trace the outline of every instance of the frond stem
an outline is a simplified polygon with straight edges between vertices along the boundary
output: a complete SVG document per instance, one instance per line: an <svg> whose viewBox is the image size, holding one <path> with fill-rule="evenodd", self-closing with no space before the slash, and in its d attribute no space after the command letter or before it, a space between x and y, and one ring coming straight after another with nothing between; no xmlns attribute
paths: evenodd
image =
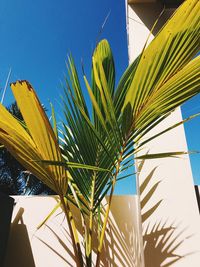
<svg viewBox="0 0 200 267"><path fill-rule="evenodd" d="M109 214L111 206L112 199L114 191L117 178L120 169L120 165L123 160L123 156L124 150L126 146L126 140L125 140L120 153L119 156L118 161L116 165L116 168L114 176L112 181L112 185L110 194L107 207L105 214L104 221L100 238L97 255L96 263L96 267L99 267L100 265L100 257L102 250L104 237L108 220L109 216Z"/></svg>
<svg viewBox="0 0 200 267"><path fill-rule="evenodd" d="M77 267L83 267L83 261L82 254L80 246L80 244L77 231L73 217L67 199L65 199L63 195L59 195L62 206L63 206L63 210L65 214L68 224L71 237L73 247L76 259L76 263Z"/></svg>

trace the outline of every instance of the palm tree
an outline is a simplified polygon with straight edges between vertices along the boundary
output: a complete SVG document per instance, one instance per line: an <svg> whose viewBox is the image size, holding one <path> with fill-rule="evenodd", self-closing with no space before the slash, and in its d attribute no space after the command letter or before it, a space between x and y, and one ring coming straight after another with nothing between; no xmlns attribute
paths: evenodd
<svg viewBox="0 0 200 267"><path fill-rule="evenodd" d="M98 243L96 267L100 266L100 257L114 191L117 180L126 175L123 171L132 166L138 152L148 142L159 135L153 136L148 139L144 139L146 134L168 116L177 107L200 92L200 56L193 59L200 47L200 2L196 0L186 0L152 42L128 68L123 75L118 85L115 87L115 74L114 61L110 47L107 41L103 40L96 46L92 59L91 83L84 74L85 84L91 100L89 104L85 101L83 92L73 59L69 56L69 61L64 103L64 113L67 121L63 125L63 137L61 137L61 150L58 144L58 133L54 119L52 128L31 85L24 80L11 85L14 94L26 124L28 132L0 105L0 142L30 171L59 195L61 204L67 219L72 240L77 266L84 266L84 260L71 208L69 202L77 206L82 218L86 266L90 267L92 263L93 240L96 223ZM109 196L107 205L104 211L102 201L109 192ZM169 152L161 155L146 155L150 158L157 156L169 156L174 154ZM92 105L92 112L89 111ZM176 152L180 154L184 152Z"/></svg>
<svg viewBox="0 0 200 267"><path fill-rule="evenodd" d="M115 72L114 61L110 47L106 40L102 40L97 46L92 57L91 83L84 74L85 83L90 99L90 103L85 102L84 91L81 86L74 62L71 56L69 57L68 72L64 102L64 111L66 119L64 126L63 154L66 160L94 166L108 171L109 172L84 169L68 168L73 180L69 185L68 198L72 200L79 209L82 217L84 231L86 266L92 266L92 258L94 230L94 224L97 223L98 233L98 245L96 266L99 266L104 237L114 190L117 180L126 176L125 170L134 164L134 159L145 144L157 136L145 139L146 134L168 116L177 107L200 91L200 56L193 59L200 47L200 2L188 0L180 7L151 43L133 63L126 70L117 86L115 86ZM139 158L164 157L174 154L169 152L161 155L144 155ZM106 211L103 210L102 201L107 194L109 195ZM92 105L92 114L89 110Z"/></svg>

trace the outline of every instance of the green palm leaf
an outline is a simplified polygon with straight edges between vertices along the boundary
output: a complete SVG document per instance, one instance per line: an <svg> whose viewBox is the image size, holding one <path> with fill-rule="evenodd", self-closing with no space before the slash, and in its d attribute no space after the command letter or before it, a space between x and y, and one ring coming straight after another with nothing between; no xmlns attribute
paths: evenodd
<svg viewBox="0 0 200 267"><path fill-rule="evenodd" d="M102 241L113 192L119 174L133 165L133 156L147 143L158 136L178 126L187 120L176 124L149 138L144 139L146 134L168 116L177 107L200 92L200 70L199 57L192 59L199 49L199 30L200 24L199 17L200 7L199 1L188 1L183 4L153 41L133 63L127 68L115 90L114 88L115 72L111 49L107 41L103 40L97 45L92 58L92 78L91 82L84 76L86 87L90 97L92 109L92 115L85 108L85 100L80 101L76 89L71 86L67 98L69 103L65 105L65 112L67 123L65 138L67 144L63 150L69 160L96 167L92 170L86 170L73 169L69 170L80 199L84 199L83 203L87 203L89 220L91 222L90 231L93 224L92 216L98 216L102 200L107 193L111 193L107 211L104 215L104 224L102 228L99 252L101 251ZM145 155L138 157L142 159L159 158L182 155L188 152L167 152L165 153ZM91 255L91 236L88 234L87 253L89 263ZM102 172L95 168L102 168L110 172ZM73 73L75 68L70 67L70 73ZM137 141L137 149L133 146ZM69 138L68 133L73 133Z"/></svg>
<svg viewBox="0 0 200 267"><path fill-rule="evenodd" d="M84 80L90 99L90 103L86 102L73 58L69 56L67 65L68 73L65 86L65 95L63 99L65 122L60 132L60 148L57 142L58 135L54 112L52 108L53 130L50 125L32 88L27 83L17 84L23 91L14 90L30 134L13 118L5 112L4 108L0 106L1 111L0 130L0 141L22 162L42 180L52 188L57 190L60 195L60 200L68 220L73 241L74 251L80 262L79 266L83 266L79 240L73 218L68 203L70 201L79 208L84 228L85 251L87 266L92 266L92 236L95 220L97 221L99 242L96 267L100 265L100 255L116 181L122 177L126 177L126 170L133 165L134 155L153 139L183 123L182 121L147 139L146 134L174 111L175 108L200 92L200 57L193 59L200 49L200 0L186 0L158 34L152 42L142 53L127 69L120 80L119 84L115 87L115 68L111 49L107 41L103 40L97 45L92 57L91 81L84 75ZM181 155L188 152L166 152L166 153L142 155L136 158L143 159L150 159ZM106 210L102 209L102 200L108 192L110 194ZM30 110L26 106L25 101L32 103ZM37 130L38 120L41 126L39 133ZM154 205L152 212L158 207ZM104 222L100 221L101 214Z"/></svg>
<svg viewBox="0 0 200 267"><path fill-rule="evenodd" d="M199 49L200 38L199 33L200 22L199 15L200 5L199 1L188 0L181 6L143 53L140 58L138 66L127 93L123 108L125 113L128 106L136 120L139 117L143 116L143 112L147 107L153 109L155 98L159 101L159 97L162 93L163 101L170 100L166 98L168 88L171 93L171 101L166 104L169 110L171 110L196 94L198 90L195 93L195 88L193 88L193 92L186 95L180 99L180 96L174 87L174 95L170 89L170 84L173 80L178 87L178 80L185 69L188 74L190 69L187 69L187 65L190 61L197 53ZM162 106L157 105L156 115L154 111L152 121L167 111L166 107L163 111ZM145 119L146 126L150 120L151 114L147 111L149 117ZM197 66L196 73L193 74L197 80L199 70ZM141 119L139 127L145 121ZM199 61L193 64L199 65Z"/></svg>

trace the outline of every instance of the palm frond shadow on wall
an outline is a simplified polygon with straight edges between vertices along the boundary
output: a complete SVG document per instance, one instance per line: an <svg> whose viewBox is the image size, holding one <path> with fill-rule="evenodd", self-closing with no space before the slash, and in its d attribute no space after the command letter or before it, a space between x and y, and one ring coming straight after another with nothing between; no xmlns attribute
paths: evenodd
<svg viewBox="0 0 200 267"><path fill-rule="evenodd" d="M170 267L175 263L189 255L193 254L192 252L184 255L180 255L176 252L178 248L180 248L183 243L192 236L184 236L184 230L180 231L178 226L174 226L174 222L169 227L167 222L162 223L160 222L154 224L149 233L148 234L149 229L147 228L143 236L144 246L144 253L145 259L147 263L147 267Z"/></svg>
<svg viewBox="0 0 200 267"><path fill-rule="evenodd" d="M159 208L162 209L162 203L164 200L162 199L155 201L158 187L163 180L156 180L154 177L156 170L160 167L154 167L151 171L146 177L140 186L140 201L142 218L143 232L144 255L145 261L145 267L170 267L175 263L188 256L195 252L190 252L181 256L178 251L181 247L192 235L186 235L187 227L183 228L182 223L170 222L166 218L162 218L152 224L150 219L153 213L157 211ZM141 172L145 164L145 160L142 160L139 164L138 168L138 172Z"/></svg>
<svg viewBox="0 0 200 267"><path fill-rule="evenodd" d="M135 220L133 220L134 216L133 210L136 210L135 203L130 195L125 197L121 196L116 196L113 200L113 204L111 211L110 218L107 229L107 233L104 244L104 248L102 256L102 266L115 267L119 266L126 267L141 266L141 260L142 262L141 255L140 238L137 225ZM124 209L119 213L118 204Z"/></svg>
<svg viewBox="0 0 200 267"><path fill-rule="evenodd" d="M133 209L135 210L135 203L130 195L125 198L122 196L116 196L113 200L113 205L111 210L110 219L107 228L103 248L100 266L113 267L131 267L140 266L139 264L141 261L141 253L139 235L137 227L134 223ZM45 240L45 235L41 235L41 234L40 230L35 233L34 238L38 239L43 245L48 247L57 257L59 257L69 265L67 266L73 266L72 262L75 262L76 260L73 254L73 250L69 247L63 242L63 235L64 233L65 238L64 239L70 241L69 233L62 213L58 211L58 212L54 214L53 218L48 220L43 226L49 234L47 235L53 235L55 239L59 242L61 247L67 252L67 258L63 257L59 251L47 240ZM73 217L78 226L77 229L81 237L83 230L80 223L81 218L77 208L74 206L72 206L73 213ZM98 245L97 234L97 223L96 221L95 232L93 237L93 241L95 245L93 251L96 255ZM55 227L55 217L62 222L58 227ZM123 210L119 215L119 210L118 208L119 202L123 206ZM44 232L44 228L40 229ZM61 239L61 231L63 234ZM105 203L105 209L106 207L106 201Z"/></svg>

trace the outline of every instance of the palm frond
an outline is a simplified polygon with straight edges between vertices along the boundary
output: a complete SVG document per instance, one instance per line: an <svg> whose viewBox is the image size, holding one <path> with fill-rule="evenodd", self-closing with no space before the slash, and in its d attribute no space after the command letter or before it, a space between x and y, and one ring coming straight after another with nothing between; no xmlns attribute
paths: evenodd
<svg viewBox="0 0 200 267"><path fill-rule="evenodd" d="M52 189L59 194L66 194L67 189L68 175L65 169L61 166L46 166L40 161L45 160L54 160L61 161L62 158L57 139L46 115L31 85L25 81L19 81L11 85L12 90L28 130L24 129L18 121L0 104L0 141L17 160L28 170L45 183Z"/></svg>

